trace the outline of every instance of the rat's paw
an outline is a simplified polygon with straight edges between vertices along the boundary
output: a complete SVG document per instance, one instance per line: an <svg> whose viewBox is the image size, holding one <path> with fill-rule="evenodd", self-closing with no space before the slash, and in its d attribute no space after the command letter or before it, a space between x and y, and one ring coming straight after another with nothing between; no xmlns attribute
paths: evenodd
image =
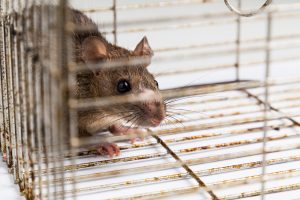
<svg viewBox="0 0 300 200"><path fill-rule="evenodd" d="M130 139L132 143L135 142L136 138L140 138L138 139L143 140L145 135L145 131L142 129L136 128L132 128L124 126L116 125L114 125L110 127L109 130L112 134L117 135L138 135L137 137Z"/></svg>
<svg viewBox="0 0 300 200"><path fill-rule="evenodd" d="M120 155L120 150L118 146L116 144L112 143L104 142L106 143L103 143L99 144L97 148L97 152L102 155L109 155L112 159L112 157Z"/></svg>

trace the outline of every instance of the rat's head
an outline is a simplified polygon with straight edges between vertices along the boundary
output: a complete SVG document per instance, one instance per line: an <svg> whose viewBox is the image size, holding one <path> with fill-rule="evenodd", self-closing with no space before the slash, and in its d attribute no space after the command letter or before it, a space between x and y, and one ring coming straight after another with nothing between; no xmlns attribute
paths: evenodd
<svg viewBox="0 0 300 200"><path fill-rule="evenodd" d="M97 37L89 37L84 40L82 44L83 52L82 58L87 64L92 63L96 65L104 62L109 63L121 60L122 64L122 67L102 68L93 71L92 91L94 96L102 97L107 96L120 96L128 94L136 94L147 100L140 102L135 102L114 106L108 109L115 111L116 115L124 117L126 121L129 121L139 126L158 126L165 117L166 115L166 106L159 91L159 87L157 82L152 74L148 72L147 68L150 63L153 53L145 36L140 42L139 42L134 51L130 51L123 48L111 45ZM140 58L147 61L140 64L132 64L131 60L137 60L135 58Z"/></svg>

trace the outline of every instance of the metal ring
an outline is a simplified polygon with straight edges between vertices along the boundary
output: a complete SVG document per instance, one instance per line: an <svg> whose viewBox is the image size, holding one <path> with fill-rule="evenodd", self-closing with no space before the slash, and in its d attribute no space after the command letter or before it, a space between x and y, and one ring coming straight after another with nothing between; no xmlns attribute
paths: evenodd
<svg viewBox="0 0 300 200"><path fill-rule="evenodd" d="M261 12L268 6L272 3L272 0L266 0L266 1L258 10L246 12L243 12L231 5L228 1L229 0L224 0L224 2L226 5L230 10L231 11L241 16L248 17L250 17L257 14Z"/></svg>

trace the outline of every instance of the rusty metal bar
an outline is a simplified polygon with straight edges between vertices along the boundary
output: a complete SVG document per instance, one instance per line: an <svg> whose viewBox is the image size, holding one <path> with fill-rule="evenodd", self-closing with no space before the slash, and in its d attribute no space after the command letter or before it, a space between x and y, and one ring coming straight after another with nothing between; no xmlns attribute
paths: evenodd
<svg viewBox="0 0 300 200"><path fill-rule="evenodd" d="M158 191L160 192L145 193L138 195L133 196L129 196L122 198L127 200L136 198L143 199L156 199L160 197L165 197L183 194L199 191L199 187L198 189L197 186L192 186L188 187L174 189L164 190ZM300 184L293 184L291 185L284 185L286 186L268 188L266 191L267 194L273 193L280 192L295 190L300 189ZM235 195L230 195L218 198L222 200L226 200L231 199L229 200L244 198L249 197L253 197L261 195L260 191L256 190L258 191L245 192L241 194Z"/></svg>
<svg viewBox="0 0 300 200"><path fill-rule="evenodd" d="M174 174L163 176L151 178L135 180L131 181L125 181L125 182L102 185L91 187L82 188L76 189L77 193L93 191L96 191L100 189L115 188L123 187L127 187L132 184L136 184L155 183L161 181L181 179L185 179L189 178L189 174L187 173L176 173L178 174ZM258 183L260 181L261 175L254 175L252 176L246 176L241 178L233 179L229 179L222 181L220 181L209 184L210 188L214 190L243 185L248 184ZM300 175L300 173L299 169L290 169L288 170L278 171L266 174L268 182L269 181L270 181L286 179ZM211 190L205 186L200 186L199 189L204 190L208 192ZM70 193L73 191L66 191L66 193ZM45 196L48 197L52 195L50 195Z"/></svg>
<svg viewBox="0 0 300 200"><path fill-rule="evenodd" d="M13 45L12 52L12 62L13 66L12 70L13 84L14 105L15 131L15 147L16 151L17 169L16 167L17 173L16 171L17 175L16 181L19 183L23 180L23 176L22 171L23 169L21 161L23 160L23 153L20 145L18 145L22 143L21 123L20 106L20 88L19 81L20 83L19 74L20 57L18 57L18 56L20 52L20 46L18 42L20 33L18 33L19 26L20 24L20 20L19 15L15 14L13 20L14 20L11 25L12 37L11 39L13 43L11 44Z"/></svg>
<svg viewBox="0 0 300 200"><path fill-rule="evenodd" d="M256 132L263 130L263 129L258 127L256 128L252 128L242 129L234 131L230 131L222 133L218 133L210 132L205 134L201 134L188 137L181 137L174 139L168 139L164 141L167 143L172 143L183 142L196 139L204 139L214 137L226 137L231 136L237 134L249 133ZM138 144L122 146L121 149L127 149L143 147L151 146L156 144L158 143L154 143L150 142L148 143ZM291 125L280 125L276 126L270 126L270 130L282 129L283 128L287 127L291 127ZM92 153L93 151L80 151L78 156L82 155L86 155L89 153L88 152ZM248 120L245 124L247 123L260 122L255 120L253 121ZM218 126L209 126L208 129L215 128ZM161 134L158 135L166 135L168 131L166 131ZM97 142L99 139L94 138L95 141L92 144ZM206 145L203 149L209 149ZM65 156L70 157L70 154ZM181 134L181 131L177 132ZM197 129L193 130L191 131L197 131L195 130ZM238 125L240 124L236 124L234 125ZM73 155L77 155L77 152L76 154Z"/></svg>
<svg viewBox="0 0 300 200"><path fill-rule="evenodd" d="M300 184L293 184L291 185L285 185L277 187L268 188L265 190L265 194L269 194L274 193L283 192L287 191L296 190L300 189ZM255 190L257 191L248 192L244 192L243 194L227 196L223 197L220 198L223 200L231 200L243 198L259 196L261 195L261 191L259 190Z"/></svg>
<svg viewBox="0 0 300 200"><path fill-rule="evenodd" d="M160 170L175 167L180 167L182 162L188 165L196 165L205 163L210 162L214 162L227 160L237 158L239 158L256 155L260 155L262 148L257 148L257 149L245 151L242 151L234 153L227 153L222 155L210 156L192 159L186 160L167 163L163 165L162 164L158 165L150 165L146 168L142 166L142 173L151 169ZM60 167L56 168L51 168L49 173L60 173L63 171L67 172L70 171L83 169L93 167L106 165L114 163L124 162L138 160L142 160L151 158L164 157L168 155L168 153L154 153L152 154L148 154L136 156L127 157L123 158L116 158L109 160L104 160L78 164L74 165L66 165L61 168ZM266 152L269 153L291 150L300 148L300 144L292 144L288 145L284 145L267 148ZM182 149L174 153L187 153L189 152L203 150L203 149L196 148L194 149ZM133 169L128 169L122 172L130 173L130 170L136 170L135 173L139 172L139 168L131 168ZM115 174L119 174L119 171L112 171L111 175ZM272 141L272 138L269 138L268 141ZM46 171L44 170L41 172L46 173ZM300 136L295 136L296 139ZM102 173L103 176L106 173ZM61 178L57 180L62 180ZM66 178L63 180L67 180ZM280 139L282 138L277 138Z"/></svg>
<svg viewBox="0 0 300 200"><path fill-rule="evenodd" d="M29 161L30 166L31 170L35 169L34 164L38 158L38 152L31 154L30 152L37 148L37 138L36 121L35 102L36 98L35 97L35 88L36 78L35 74L36 66L36 62L35 62L38 57L36 49L33 47L36 47L35 40L30 36L35 34L34 30L35 22L35 14L36 8L30 6L28 15L30 19L29 21L27 38L28 42L28 48L26 68L26 81L25 79L26 84L27 106L26 105L28 115L27 122L28 131L28 135ZM32 188L30 188L32 197L39 197L37 192L38 188L38 184L35 184L36 176L31 176L31 184Z"/></svg>
<svg viewBox="0 0 300 200"><path fill-rule="evenodd" d="M14 80L15 78L14 73L15 63L14 50L15 52L14 44L13 27L13 16L11 16L8 21L7 28L7 32L9 36L7 37L7 41L8 47L7 51L9 51L8 56L9 54L8 61L8 73L7 80L8 78L9 104L10 127L11 143L12 158L13 160L12 171L14 176L14 180L17 182L19 180L18 165L18 152L16 146L16 126L15 105L15 89L14 85L15 81ZM12 8L12 3L11 6Z"/></svg>
<svg viewBox="0 0 300 200"><path fill-rule="evenodd" d="M16 128L17 140L16 147L18 151L19 178L18 182L21 191L25 191L25 184L26 178L24 175L23 171L27 171L24 162L25 158L23 142L23 128L22 101L23 96L22 95L23 91L22 90L22 86L21 82L22 82L21 76L22 71L21 66L23 66L22 54L21 41L22 39L21 34L22 18L19 14L15 14L14 30L13 31L15 34L15 50L16 48L15 55L14 54L16 61L15 72L14 77L15 77L16 97L15 105L16 124ZM19 0L17 10L21 10L21 3Z"/></svg>
<svg viewBox="0 0 300 200"><path fill-rule="evenodd" d="M151 183L155 183L168 180L172 180L185 179L189 178L189 174L187 173L175 173L177 174L173 174L151 178L143 179L139 179L117 183L108 184L104 185L98 185L93 187L81 188L76 189L77 194L78 193L82 192L93 191L103 189L113 188L128 187L134 184L135 185L140 184ZM209 184L211 188L215 190L218 189L223 189L225 188L237 186L245 184L251 184L256 183L260 181L260 175L255 175L253 176L248 176L236 179L228 179L223 181L219 181L214 183ZM281 179L285 179L300 175L299 170L300 169L288 169L290 170L278 171L267 174L268 178L268 181ZM205 187L201 187L198 189L202 189L206 191L210 191L211 190ZM66 191L66 193L70 193L73 191ZM199 175L200 172L194 172Z"/></svg>
<svg viewBox="0 0 300 200"><path fill-rule="evenodd" d="M32 177L27 175L33 165L29 162L32 161L30 152L29 143L29 125L28 121L29 115L28 110L29 112L28 103L28 86L27 79L28 70L27 70L29 55L29 47L30 47L29 43L30 41L24 38L28 38L29 33L28 32L28 28L24 18L29 15L27 11L28 6L28 2L26 0L25 5L25 10L22 17L21 29L22 35L22 40L20 41L21 49L21 60L22 62L20 66L20 84L21 94L20 92L21 98L21 117L22 119L21 128L23 135L22 139L23 143L24 164L25 166L24 180L21 188L23 192L27 198L33 198L33 185L30 185L33 181Z"/></svg>
<svg viewBox="0 0 300 200"><path fill-rule="evenodd" d="M239 135L252 133L256 133L262 131L263 131L263 127L258 127L248 128L235 130L231 131L227 131L222 133L214 132L209 132L205 134L199 134L191 136L179 137L175 139L165 139L164 142L168 144L176 143L181 142L185 142L195 140L214 138L221 137L223 138L235 135ZM206 150L218 148L230 147L236 145L240 145L245 144L252 143L253 140L244 140L246 141L241 141L229 143L218 144L210 146L203 146L199 148L205 150ZM95 150L81 151L80 150L76 153L70 154L66 153L64 157L67 158L71 158L77 156L81 157L96 154L98 153ZM128 149L132 149L152 146L158 144L155 142L147 142L145 143L139 144L135 144L123 146L120 148L123 150ZM297 126L287 123L286 124L272 125L268 127L268 130L281 130L285 128L294 128ZM288 137L288 135L282 135L278 138L283 138ZM256 143L257 139L253 141ZM97 138L96 141L98 140ZM51 156L50 154L49 157Z"/></svg>
<svg viewBox="0 0 300 200"><path fill-rule="evenodd" d="M256 161L252 162L248 162L239 164L232 165L228 165L220 167L205 169L206 170L195 171L195 173L199 176L206 176L220 174L230 172L234 172L243 170L250 169L258 168L262 166L262 161ZM127 181L116 183L103 185L99 185L93 189L103 189L108 188L110 187L115 188L119 186L127 186L144 183L160 182L161 181L185 178L189 175L185 172L183 173L179 173L171 174L166 176L162 176L146 179L136 179L132 181ZM300 156L292 156L290 157L281 158L275 159L271 159L267 160L267 165L270 166L284 163L289 162L300 161ZM103 174L99 173L97 174L91 174L83 175L75 177L78 181L84 181L96 179L101 178ZM67 178L65 182L67 183L71 182L72 178L66 177ZM59 180L52 179L53 183L54 182ZM84 189L80 190L84 192ZM113 173L110 174L113 175ZM45 181L44 184L46 184ZM108 174L107 177L109 176Z"/></svg>
<svg viewBox="0 0 300 200"><path fill-rule="evenodd" d="M222 133L215 132L211 132L204 134L195 135L191 136L179 137L175 139L167 139L163 141L168 144L181 142L185 142L198 139L205 139L217 137L224 137L222 138L228 137L234 135L238 135L252 133L256 133L262 131L263 131L263 127L256 127L252 128L240 129L237 130L224 132ZM222 144L218 144L210 146L205 146L199 148L205 150L206 150L218 148L231 147L229 146L248 144L253 142L253 140L241 140L237 142L233 142L226 144L227 143ZM129 145L120 147L123 149L121 150L138 148L152 146L157 144L158 143L149 142L148 143L136 144ZM65 154L65 159L70 158L77 155L80 156L85 156L95 154L97 154L96 151L90 150L88 151L79 151L78 153L70 154ZM281 130L285 128L292 128L296 126L297 125L285 124L281 124L277 125L273 125L268 127L268 130ZM277 139L288 137L288 135L282 135ZM101 139L95 139L95 144L99 140L104 138L99 138ZM254 144L255 143L260 140L254 140ZM212 128L216 128L217 126L215 127L209 127ZM247 123L252 123L252 121L251 121Z"/></svg>

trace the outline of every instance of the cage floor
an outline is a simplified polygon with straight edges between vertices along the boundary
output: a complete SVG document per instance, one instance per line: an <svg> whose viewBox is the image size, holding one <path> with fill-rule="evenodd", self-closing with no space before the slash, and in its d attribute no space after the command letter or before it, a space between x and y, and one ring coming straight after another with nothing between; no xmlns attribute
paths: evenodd
<svg viewBox="0 0 300 200"><path fill-rule="evenodd" d="M154 199L161 197L168 199L239 199L245 197L252 199L259 198L262 178L262 161L264 122L264 88L257 88L248 90L229 91L183 98L173 102L170 111L176 113L160 127L151 130L158 136L147 138L143 141L139 141L132 144L128 142L118 143L122 150L121 155L112 159L106 157L91 155L77 156L71 161L68 157L64 161L64 167L65 195L71 199L76 191L77 199ZM300 197L300 184L299 180L300 170L300 124L300 83L291 83L289 84L271 86L269 100L272 109L268 112L268 120L266 126L267 133L266 158L266 167L265 186L266 199L295 199ZM54 183L59 184L62 179L60 175L55 173L51 163L47 169L44 164L43 169L44 176L41 182L36 177L36 186L42 185L43 196L62 195L60 189L50 186ZM75 169L75 174L70 173ZM51 175L46 175L47 170ZM74 188L73 182L77 182Z"/></svg>

